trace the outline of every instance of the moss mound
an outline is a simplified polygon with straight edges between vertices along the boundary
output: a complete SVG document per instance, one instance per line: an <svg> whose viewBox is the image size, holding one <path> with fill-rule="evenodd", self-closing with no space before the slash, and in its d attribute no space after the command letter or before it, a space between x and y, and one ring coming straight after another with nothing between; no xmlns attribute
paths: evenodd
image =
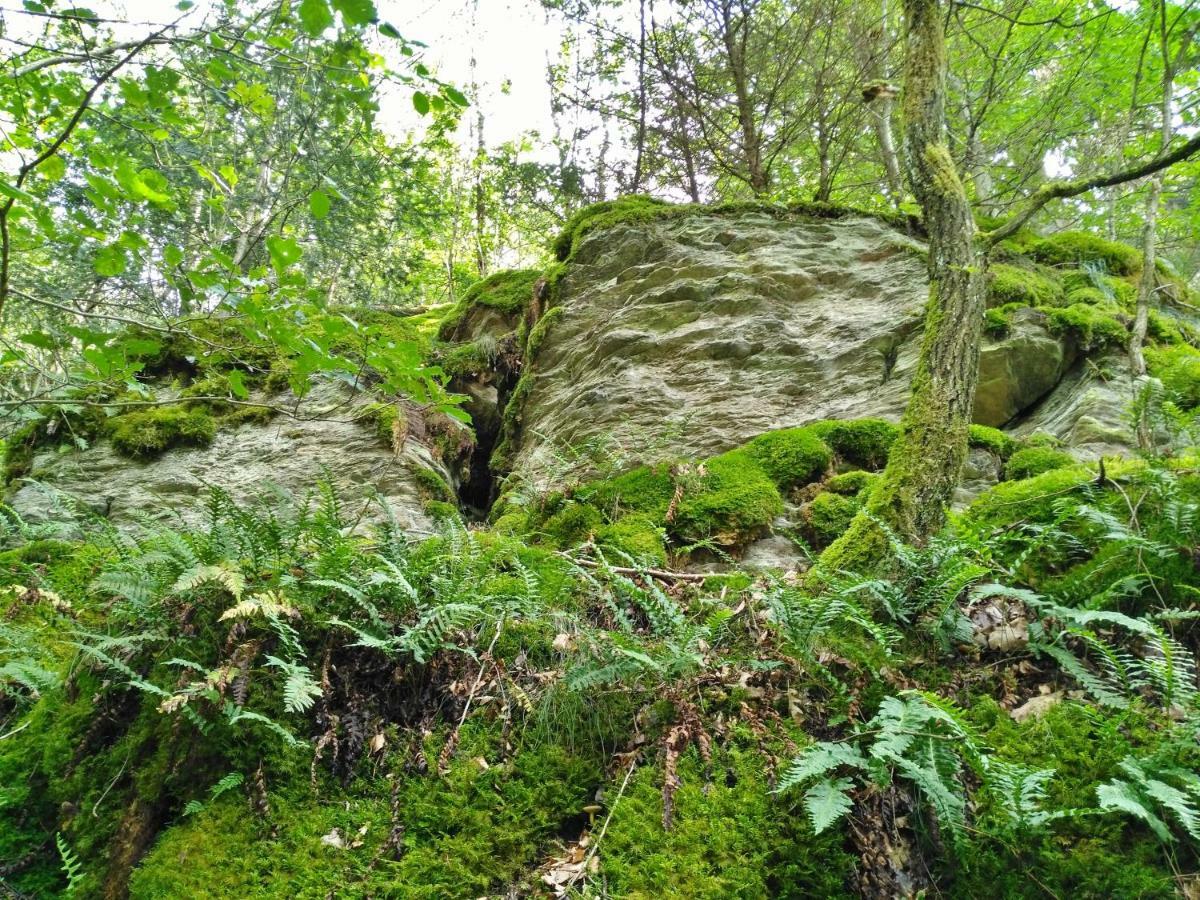
<svg viewBox="0 0 1200 900"><path fill-rule="evenodd" d="M123 455L139 460L151 459L170 449L190 447L207 447L216 435L216 421L206 410L198 406L163 406L125 414L115 418L112 423L111 437L114 448Z"/></svg>

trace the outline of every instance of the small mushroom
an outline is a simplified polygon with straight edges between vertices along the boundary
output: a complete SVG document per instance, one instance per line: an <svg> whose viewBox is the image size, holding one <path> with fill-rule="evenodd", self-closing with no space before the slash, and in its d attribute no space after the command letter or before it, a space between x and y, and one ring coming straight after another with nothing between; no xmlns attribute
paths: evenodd
<svg viewBox="0 0 1200 900"><path fill-rule="evenodd" d="M588 814L588 820L589 828L594 825L594 819L597 812L601 811L602 807L601 805L593 803L587 805L582 808L582 811Z"/></svg>

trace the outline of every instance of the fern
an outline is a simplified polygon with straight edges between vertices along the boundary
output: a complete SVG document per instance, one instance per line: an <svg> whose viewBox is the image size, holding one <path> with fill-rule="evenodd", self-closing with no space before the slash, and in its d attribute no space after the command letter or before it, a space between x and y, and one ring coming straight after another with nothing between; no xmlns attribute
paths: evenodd
<svg viewBox="0 0 1200 900"><path fill-rule="evenodd" d="M266 658L269 665L282 671L285 676L285 681L282 689L285 709L289 712L300 713L307 711L323 693L321 686L315 681L307 667L283 660L277 657L268 655Z"/></svg>
<svg viewBox="0 0 1200 900"><path fill-rule="evenodd" d="M855 784L849 778L830 779L826 778L815 783L804 795L804 805L815 833L820 834L850 811L853 805L848 794Z"/></svg>
<svg viewBox="0 0 1200 900"><path fill-rule="evenodd" d="M56 846L60 857L62 870L67 881L67 885L63 893L68 896L72 896L79 889L84 877L82 864L63 836L61 832L57 832L55 836Z"/></svg>
<svg viewBox="0 0 1200 900"><path fill-rule="evenodd" d="M1194 842L1200 845L1200 812L1195 804L1200 797L1200 777L1195 772L1157 764L1153 761L1129 757L1120 763L1120 768L1126 777L1114 779L1096 789L1101 810L1122 812L1140 819L1165 843L1177 840L1168 823L1168 817Z"/></svg>

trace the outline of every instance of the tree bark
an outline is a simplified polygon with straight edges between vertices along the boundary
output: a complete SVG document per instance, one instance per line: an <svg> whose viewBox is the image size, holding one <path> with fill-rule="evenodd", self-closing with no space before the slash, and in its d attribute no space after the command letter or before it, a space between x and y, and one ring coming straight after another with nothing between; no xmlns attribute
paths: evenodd
<svg viewBox="0 0 1200 900"><path fill-rule="evenodd" d="M929 238L929 292L923 343L909 401L886 468L864 511L821 557L822 569L862 568L876 563L886 554L886 540L880 522L906 542L923 543L944 524L946 506L957 483L967 448L968 431L977 380L984 307L983 281L986 258L977 245L971 206L946 144L945 106L946 54L943 26L946 0L905 0L906 46L902 106L911 189L921 205Z"/></svg>

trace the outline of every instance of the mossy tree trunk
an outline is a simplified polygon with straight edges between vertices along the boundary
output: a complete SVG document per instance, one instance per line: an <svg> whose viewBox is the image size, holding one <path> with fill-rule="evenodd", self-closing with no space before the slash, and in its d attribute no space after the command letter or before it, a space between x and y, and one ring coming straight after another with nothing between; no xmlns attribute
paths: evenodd
<svg viewBox="0 0 1200 900"><path fill-rule="evenodd" d="M929 238L930 293L926 312L923 344L909 402L883 477L872 492L865 514L858 515L845 535L822 555L822 565L837 568L861 567L877 560L884 549L883 536L875 522L882 521L904 540L922 542L943 525L946 506L956 485L966 453L969 426L976 385L984 309L983 281L986 258L977 243L971 206L946 144L945 91L947 73L944 32L944 0L905 0L906 43L902 105L910 186L922 207Z"/></svg>

